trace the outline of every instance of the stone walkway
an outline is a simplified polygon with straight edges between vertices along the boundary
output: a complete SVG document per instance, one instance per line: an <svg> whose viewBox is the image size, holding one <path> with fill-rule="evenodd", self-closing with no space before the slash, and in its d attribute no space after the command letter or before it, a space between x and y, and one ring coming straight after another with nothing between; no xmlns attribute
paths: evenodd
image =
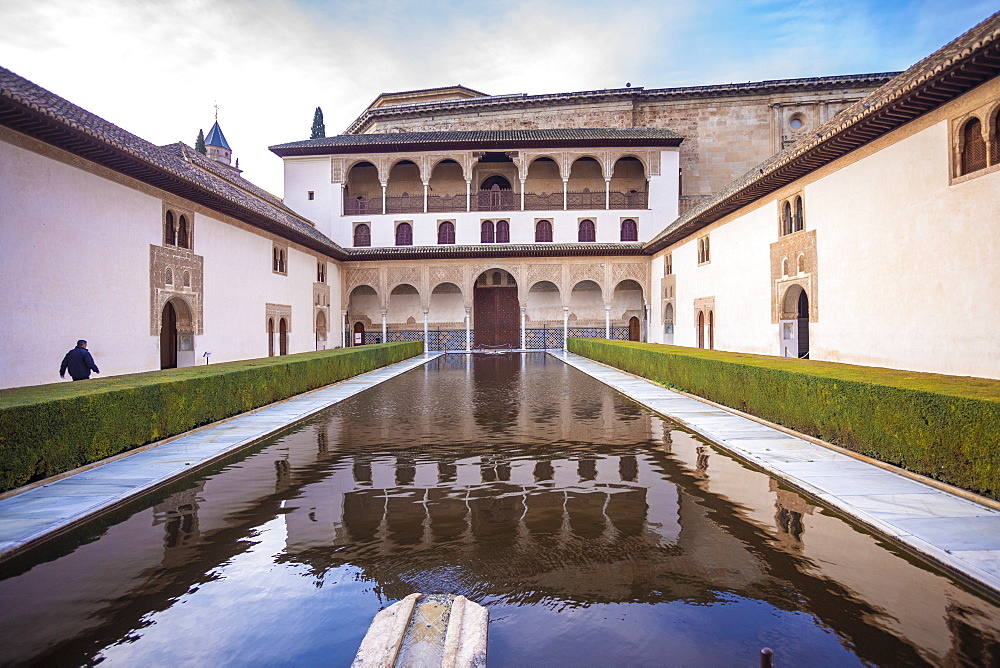
<svg viewBox="0 0 1000 668"><path fill-rule="evenodd" d="M668 417L844 514L922 555L1000 593L1000 512L990 507L834 449L794 435L569 352L551 354L656 412Z"/></svg>
<svg viewBox="0 0 1000 668"><path fill-rule="evenodd" d="M1000 510L794 435L572 353L549 353L654 411L672 419L828 505L921 554L1000 593ZM184 434L178 437L0 499L0 559L40 539L66 529L186 473L205 466L348 397L427 362L442 353L423 355Z"/></svg>
<svg viewBox="0 0 1000 668"><path fill-rule="evenodd" d="M76 525L137 495L162 485L179 476L208 465L234 451L240 449L351 396L433 359L442 353L432 353L419 356L225 420L195 430L161 443L28 489L0 500L0 558L24 548L33 542Z"/></svg>

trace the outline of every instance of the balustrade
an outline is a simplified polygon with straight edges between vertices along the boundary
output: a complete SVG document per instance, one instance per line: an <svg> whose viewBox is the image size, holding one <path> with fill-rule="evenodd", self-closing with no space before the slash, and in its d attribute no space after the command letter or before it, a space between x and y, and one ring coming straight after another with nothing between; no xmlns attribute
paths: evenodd
<svg viewBox="0 0 1000 668"><path fill-rule="evenodd" d="M525 193L523 210L521 206L521 195L512 190L480 190L472 194L471 207L467 203L467 198L465 194L445 195L427 195L427 212L462 212L468 210L482 212L517 211L554 211L563 210L563 193ZM611 191L608 196L604 191L585 191L579 192L571 191L566 193L566 208L570 210L637 209L648 209L648 192L625 192ZM415 213L424 213L424 197L420 195L387 196L383 212L383 197L344 197L344 215L369 215Z"/></svg>

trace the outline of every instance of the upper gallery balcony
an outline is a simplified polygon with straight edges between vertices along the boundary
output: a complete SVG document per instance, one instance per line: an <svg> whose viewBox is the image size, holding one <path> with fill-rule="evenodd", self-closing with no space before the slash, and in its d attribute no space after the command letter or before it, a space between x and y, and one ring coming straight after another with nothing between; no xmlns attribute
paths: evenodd
<svg viewBox="0 0 1000 668"><path fill-rule="evenodd" d="M391 165L384 183L379 179L379 169L369 161L359 161L350 166L343 190L343 215L352 216L416 213L537 211L615 209L648 209L648 181L645 165L637 157L623 156L614 162L610 175L604 176L601 163L593 157L581 156L572 161L567 178L563 178L555 159L543 155L531 160L522 179L515 161L506 153L484 153L471 169L471 178L467 179L459 162L450 158L441 159L431 168L429 180L423 181L415 160L402 159Z"/></svg>

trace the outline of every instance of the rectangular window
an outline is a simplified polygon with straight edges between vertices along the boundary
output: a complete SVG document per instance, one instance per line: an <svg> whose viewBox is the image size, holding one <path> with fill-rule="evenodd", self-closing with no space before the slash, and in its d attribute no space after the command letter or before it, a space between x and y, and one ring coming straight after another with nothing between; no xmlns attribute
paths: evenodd
<svg viewBox="0 0 1000 668"><path fill-rule="evenodd" d="M307 199L311 201L315 199L315 195L314 191L308 191L307 194Z"/></svg>

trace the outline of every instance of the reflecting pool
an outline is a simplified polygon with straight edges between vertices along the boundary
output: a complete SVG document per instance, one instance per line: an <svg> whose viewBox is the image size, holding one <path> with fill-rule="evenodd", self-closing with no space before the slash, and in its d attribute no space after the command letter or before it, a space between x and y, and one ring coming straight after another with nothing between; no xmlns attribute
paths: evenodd
<svg viewBox="0 0 1000 668"><path fill-rule="evenodd" d="M927 565L876 538L554 358L541 354L447 355L354 397L217 465L4 564L0 591L0 660L6 664L78 665L97 662L137 665L189 664L349 665L375 612L414 591L460 593L490 608L490 665L755 665L760 647L772 647L781 665L985 665L1000 659L1000 609Z"/></svg>

